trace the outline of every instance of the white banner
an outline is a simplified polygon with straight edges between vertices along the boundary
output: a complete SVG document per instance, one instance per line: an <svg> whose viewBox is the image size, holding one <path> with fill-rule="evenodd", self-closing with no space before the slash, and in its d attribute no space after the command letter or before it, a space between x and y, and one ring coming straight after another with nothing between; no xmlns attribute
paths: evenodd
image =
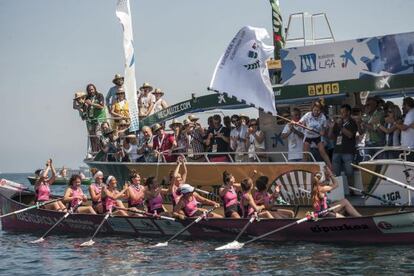
<svg viewBox="0 0 414 276"><path fill-rule="evenodd" d="M245 101L247 104L251 104L258 108L262 108L265 112L269 112L275 115L276 113L274 94L271 85L267 66L266 62L273 54L274 47L263 43L263 39L269 37L266 29L247 26L241 29L232 40L217 64L210 84L210 88L221 93L225 93L229 95Z"/></svg>
<svg viewBox="0 0 414 276"><path fill-rule="evenodd" d="M133 43L133 36L132 25L129 0L118 0L116 8L116 15L120 21L123 28L123 41L125 60L125 73L124 86L127 102L128 100L130 118L131 120L130 131L135 131L139 130L139 122L138 113L136 81L135 76L135 63Z"/></svg>

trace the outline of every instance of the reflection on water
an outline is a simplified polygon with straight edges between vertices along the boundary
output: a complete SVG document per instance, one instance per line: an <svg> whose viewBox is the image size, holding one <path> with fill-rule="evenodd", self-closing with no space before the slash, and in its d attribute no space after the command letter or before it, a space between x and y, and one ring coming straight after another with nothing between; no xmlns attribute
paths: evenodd
<svg viewBox="0 0 414 276"><path fill-rule="evenodd" d="M232 275L247 274L274 275L313 275L318 274L327 275L397 275L414 273L414 254L411 246L350 246L326 244L304 243L284 243L280 244L264 243L255 243L247 246L238 251L214 251L215 248L225 243L218 241L187 241L173 240L166 248L148 248L149 246L166 239L140 239L117 237L96 237L94 246L85 248L79 246L82 242L87 241L87 237L56 236L50 235L43 244L30 244L29 242L39 237L28 234L13 234L0 231L0 275L57 275L132 275L137 274L188 275L217 275L228 274ZM20 174L8 179L27 184L24 180L25 176ZM55 188L63 192L64 187Z"/></svg>

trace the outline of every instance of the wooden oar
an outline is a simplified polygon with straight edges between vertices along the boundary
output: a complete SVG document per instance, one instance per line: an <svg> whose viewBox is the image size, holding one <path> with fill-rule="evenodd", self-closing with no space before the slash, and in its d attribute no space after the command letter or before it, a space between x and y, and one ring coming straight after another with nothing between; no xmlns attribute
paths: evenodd
<svg viewBox="0 0 414 276"><path fill-rule="evenodd" d="M303 128L307 130L315 133L319 135L321 133L319 132L314 129L308 127L299 123L282 116L278 115L275 116L290 123L298 126Z"/></svg>
<svg viewBox="0 0 414 276"><path fill-rule="evenodd" d="M316 213L312 212L312 215L308 216L279 228L276 229L261 235L243 243L242 243L235 241L232 242L217 248L215 249L218 250L233 250L240 249L246 245L274 234L288 228L299 224L307 221L311 219L316 215L319 217L323 215L328 212L340 207L341 205L339 205L339 204L324 210Z"/></svg>
<svg viewBox="0 0 414 276"><path fill-rule="evenodd" d="M81 247L92 246L95 242L93 240L94 238L97 234L103 225L104 223L109 217L111 213L109 212L107 212L103 219L97 228L89 241L85 242L80 245Z"/></svg>
<svg viewBox="0 0 414 276"><path fill-rule="evenodd" d="M215 209L215 207L213 207L205 212L200 216L195 219L195 220L178 232L165 242L161 243L157 243L156 245L150 247L153 247L151 248L158 247L163 247L168 246L168 243L177 237L188 229L195 224L199 222Z"/></svg>
<svg viewBox="0 0 414 276"><path fill-rule="evenodd" d="M128 208L117 207L115 206L113 207L116 209L127 211L133 213L141 214L146 216L155 218L160 219L168 220L173 221L175 221L175 218L164 216L163 216L156 214L150 213L142 210L136 209L138 210L132 210Z"/></svg>
<svg viewBox="0 0 414 276"><path fill-rule="evenodd" d="M65 215L56 222L42 237L34 241L29 242L31 243L40 243L44 241L46 236L58 225L70 215L74 213L78 207L82 204L82 201L79 201L79 202L75 207L70 209L69 211L65 213Z"/></svg>
<svg viewBox="0 0 414 276"><path fill-rule="evenodd" d="M233 242L232 242L229 244L238 243L238 240L247 229L250 225L251 224L256 220L258 220L258 216L256 212L249 220L236 237ZM222 246L220 247L215 248L216 252L218 250L223 250Z"/></svg>
<svg viewBox="0 0 414 276"><path fill-rule="evenodd" d="M56 199L39 203L38 201L35 205L22 209L6 214L0 216L0 218L2 218L16 214L20 213L33 209L38 208L45 205L61 200L61 198L57 198L59 199Z"/></svg>
<svg viewBox="0 0 414 276"><path fill-rule="evenodd" d="M386 204L391 205L400 205L400 204L384 199L379 196L371 194L359 189L349 186L348 188L351 190L361 193L364 197L365 196L371 197L380 201Z"/></svg>
<svg viewBox="0 0 414 276"><path fill-rule="evenodd" d="M411 186L386 176L378 173L374 171L367 169L358 165L352 164L351 162L351 166L376 176L380 178L381 179L388 181L401 187L409 190L414 191L414 187Z"/></svg>

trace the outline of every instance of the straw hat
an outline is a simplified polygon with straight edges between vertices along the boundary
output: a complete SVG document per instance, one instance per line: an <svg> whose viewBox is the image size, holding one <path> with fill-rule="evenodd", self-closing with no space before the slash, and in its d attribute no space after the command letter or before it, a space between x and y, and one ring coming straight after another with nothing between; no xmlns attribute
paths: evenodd
<svg viewBox="0 0 414 276"><path fill-rule="evenodd" d="M182 123L176 119L173 119L170 125L169 126L170 128L174 128L172 127L176 125L182 126Z"/></svg>
<svg viewBox="0 0 414 276"><path fill-rule="evenodd" d="M151 93L156 94L160 94L164 95L164 93L161 89L157 88Z"/></svg>
<svg viewBox="0 0 414 276"><path fill-rule="evenodd" d="M186 118L183 122L183 125L186 126L194 126L194 123L187 119Z"/></svg>
<svg viewBox="0 0 414 276"><path fill-rule="evenodd" d="M124 94L125 92L124 88L120 87L120 89L119 87L116 93L117 94Z"/></svg>
<svg viewBox="0 0 414 276"><path fill-rule="evenodd" d="M120 79L124 80L124 76L123 78L120 74L115 74L114 79L112 81L115 85L116 83L115 84L116 80Z"/></svg>
<svg viewBox="0 0 414 276"><path fill-rule="evenodd" d="M156 123L156 124L152 126L152 130L154 133L160 129L163 128L160 124Z"/></svg>
<svg viewBox="0 0 414 276"><path fill-rule="evenodd" d="M141 90L142 90L146 88L149 88L151 92L153 89L153 87L148 83L143 83L143 85L138 89Z"/></svg>
<svg viewBox="0 0 414 276"><path fill-rule="evenodd" d="M74 98L74 100L76 100L80 98L88 96L87 95L87 93L80 91L82 92L76 92Z"/></svg>
<svg viewBox="0 0 414 276"><path fill-rule="evenodd" d="M243 114L239 114L239 118L241 119L245 118L244 119L248 121L249 119L249 117L247 115Z"/></svg>
<svg viewBox="0 0 414 276"><path fill-rule="evenodd" d="M119 121L118 125L129 125L126 120L123 119Z"/></svg>
<svg viewBox="0 0 414 276"><path fill-rule="evenodd" d="M188 120L193 121L191 122L199 120L199 118L192 114L191 113L188 117Z"/></svg>

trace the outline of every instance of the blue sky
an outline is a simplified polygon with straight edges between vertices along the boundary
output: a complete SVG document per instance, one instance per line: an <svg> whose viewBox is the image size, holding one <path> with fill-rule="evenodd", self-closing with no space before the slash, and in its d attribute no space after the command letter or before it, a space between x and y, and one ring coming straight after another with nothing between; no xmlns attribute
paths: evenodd
<svg viewBox="0 0 414 276"><path fill-rule="evenodd" d="M76 167L82 164L86 146L85 126L72 109L72 99L75 91L84 90L87 83L93 82L104 96L111 85L113 74L123 71L123 56L121 27L115 15L115 0L16 0L12 1L0 0L0 63L2 70L0 77L0 90L2 101L0 112L2 129L0 139L0 172L27 172L41 166L49 156L54 158L56 164ZM239 29L245 25L264 27L271 31L271 10L267 0L174 0L131 0L135 43L137 84L147 81L166 92L165 98L171 103L189 98L191 93L205 94L216 63L228 43ZM333 31L337 40L342 40L394 33L414 31L414 24L411 13L414 9L414 1L404 0L385 1L381 0L281 0L281 10L287 24L288 14L305 11L312 13L325 12L330 20Z"/></svg>

